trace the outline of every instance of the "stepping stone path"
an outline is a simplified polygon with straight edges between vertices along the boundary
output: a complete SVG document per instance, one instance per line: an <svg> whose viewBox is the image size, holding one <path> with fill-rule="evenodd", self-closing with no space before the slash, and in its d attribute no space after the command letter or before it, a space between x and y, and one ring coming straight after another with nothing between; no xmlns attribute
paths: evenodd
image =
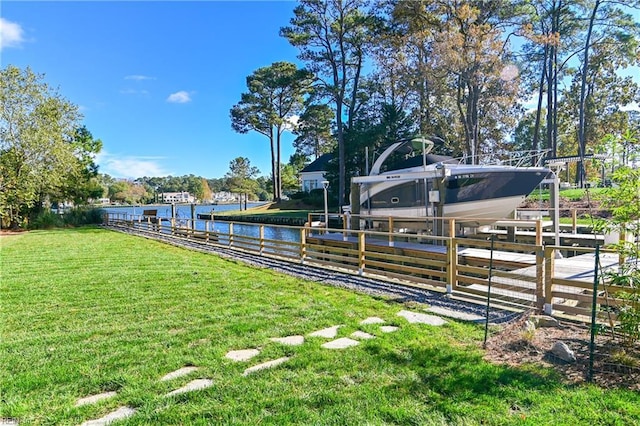
<svg viewBox="0 0 640 426"><path fill-rule="evenodd" d="M364 340L371 339L375 338L375 336L365 332L359 330L354 332L351 335L351 337Z"/></svg>
<svg viewBox="0 0 640 426"><path fill-rule="evenodd" d="M337 332L341 325L336 325L338 326L335 326L316 331L309 334L310 338L311 337L335 338L337 336Z"/></svg>
<svg viewBox="0 0 640 426"><path fill-rule="evenodd" d="M435 326L441 326L447 323L441 318L437 316L419 313L407 311L403 310L396 315L403 317L411 323L421 323L430 325Z"/></svg>
<svg viewBox="0 0 640 426"><path fill-rule="evenodd" d="M160 381L167 381L187 375L194 371L198 370L198 367L192 366L188 366L190 367L184 367L177 370L173 372L169 373L161 378Z"/></svg>
<svg viewBox="0 0 640 426"><path fill-rule="evenodd" d="M372 324L384 324L385 322L384 320L378 317L368 317L360 322L361 325Z"/></svg>
<svg viewBox="0 0 640 426"><path fill-rule="evenodd" d="M107 425L115 421L124 419L130 417L135 414L136 410L129 407L123 406L101 418L84 422L81 426L100 426Z"/></svg>
<svg viewBox="0 0 640 426"><path fill-rule="evenodd" d="M272 338L269 340L276 342L283 344L283 345L294 346L302 345L304 342L304 336L298 335L293 335L295 336L290 336L279 338Z"/></svg>
<svg viewBox="0 0 640 426"><path fill-rule="evenodd" d="M334 340L322 344L322 348L331 349L343 349L359 345L360 341L345 337L336 339L341 324L309 333L308 337L320 337ZM130 417L137 411L127 406L123 406L99 419L86 421L82 426L98 426L107 425L112 422ZM402 310L397 315L405 318L409 323L422 323L437 326L443 325L447 322L438 316ZM214 385L211 379L195 379L180 388L167 393L165 397L171 396L208 388ZM226 352L225 357L237 362L247 361L260 354L260 349L245 349ZM291 357L283 357L255 365L244 370L243 376L247 376L259 371L275 367L288 361ZM385 320L378 317L368 317L360 322L361 325L370 325L375 324L380 325L380 332L389 333L399 330L398 326L385 325ZM477 321L476 317L472 315L459 313L442 308L431 307L430 312L454 318L472 321ZM294 346L302 345L305 341L305 337L301 335L274 337L269 340L285 345ZM101 394L89 396L78 400L75 406L81 406L95 403L101 400L114 397L117 392L106 392ZM199 368L194 366L187 366L167 374L160 379L160 381L168 381L191 374ZM377 336L358 330L350 334L353 338L363 340L375 338ZM0 420L0 425L4 423Z"/></svg>
<svg viewBox="0 0 640 426"><path fill-rule="evenodd" d="M258 355L260 351L256 349L247 349L243 350L237 350L228 352L225 357L238 362L242 361L246 361Z"/></svg>
<svg viewBox="0 0 640 426"><path fill-rule="evenodd" d="M213 381L209 379L197 379L190 382L186 385L171 392L165 395L167 397L179 394L181 394L198 390L205 389L213 385Z"/></svg>
<svg viewBox="0 0 640 426"><path fill-rule="evenodd" d="M328 349L342 349L354 346L359 345L359 342L348 338L339 338L339 339L328 342L323 344L322 347Z"/></svg>
<svg viewBox="0 0 640 426"><path fill-rule="evenodd" d="M260 364L254 366L246 369L243 373L243 376L247 376L258 371L266 369L272 368L285 362L291 358L287 357L283 357L277 359Z"/></svg>
<svg viewBox="0 0 640 426"><path fill-rule="evenodd" d="M116 392L104 392L104 393L93 395L87 397L81 398L76 401L75 407L91 404L97 403L99 401L110 398L118 394ZM0 425L2 425L2 422L0 422Z"/></svg>

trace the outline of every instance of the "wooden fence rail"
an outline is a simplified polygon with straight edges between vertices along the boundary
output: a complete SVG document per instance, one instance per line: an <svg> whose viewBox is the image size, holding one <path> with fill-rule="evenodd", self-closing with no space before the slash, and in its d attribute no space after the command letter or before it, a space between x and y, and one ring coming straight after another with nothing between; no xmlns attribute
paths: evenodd
<svg viewBox="0 0 640 426"><path fill-rule="evenodd" d="M408 285L440 291L481 303L486 303L491 279L491 304L518 309L537 308L549 314L559 314L590 321L595 261L593 248L553 246L538 244L527 244L498 241L491 242L487 240L455 237L438 237L395 232L386 232L339 229L318 229L268 225L286 229L298 238L292 240L265 237L265 225L242 223L243 229L251 228L253 236L237 231L238 222L223 222L227 231L220 229L220 220L215 231L212 220L178 220L169 218L155 218L109 213L105 217L105 223L114 226L133 228L141 232L162 234L238 251L389 280ZM608 285L598 292L597 301L601 309L601 319L615 320L615 311L620 302L616 295L627 288ZM612 250L601 250L601 266L605 271L616 269L619 259ZM569 251L578 255L562 259L558 253ZM449 232L454 235L455 222L450 219Z"/></svg>

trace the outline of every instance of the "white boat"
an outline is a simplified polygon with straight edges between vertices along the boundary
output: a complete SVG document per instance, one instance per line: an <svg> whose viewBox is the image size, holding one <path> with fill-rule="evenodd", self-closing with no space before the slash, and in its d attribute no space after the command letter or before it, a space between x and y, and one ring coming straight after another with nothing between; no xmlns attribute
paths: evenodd
<svg viewBox="0 0 640 426"><path fill-rule="evenodd" d="M365 216L408 218L457 218L457 222L469 226L488 224L511 216L514 211L535 188L551 173L549 169L536 165L523 166L523 162L532 160L521 156L515 165L491 164L471 165L449 157L430 154L434 142L428 139L419 137L395 143L385 150L375 162L368 176L352 177L352 191L359 192L359 206L352 205L352 212Z"/></svg>

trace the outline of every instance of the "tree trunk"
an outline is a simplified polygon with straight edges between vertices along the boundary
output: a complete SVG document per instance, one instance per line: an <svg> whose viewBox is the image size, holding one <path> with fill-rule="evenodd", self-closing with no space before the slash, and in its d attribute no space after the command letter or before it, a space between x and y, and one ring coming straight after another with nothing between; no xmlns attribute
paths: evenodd
<svg viewBox="0 0 640 426"><path fill-rule="evenodd" d="M545 45L544 50L543 63L543 67L540 78L539 89L538 102L537 106L535 123L534 128L534 132L532 144L532 150L537 151L540 149L539 142L539 134L541 118L543 97L544 97L544 85L547 69L547 65L548 45Z"/></svg>
<svg viewBox="0 0 640 426"><path fill-rule="evenodd" d="M276 178L276 160L274 142L273 128L271 128L269 137L270 141L271 160L272 176L272 187L273 185L272 193L274 201L277 201L277 192L276 187L277 189Z"/></svg>
<svg viewBox="0 0 640 426"><path fill-rule="evenodd" d="M580 95L579 114L578 141L578 154L580 157L580 161L578 164L578 177L580 188L584 187L585 180L584 157L586 150L586 142L585 129L586 125L585 120L585 114L587 94L587 76L589 64L589 55L590 41L597 10L601 4L601 0L596 0L593 8L588 27L584 50L584 56L582 70Z"/></svg>
<svg viewBox="0 0 640 426"><path fill-rule="evenodd" d="M276 184L276 201L280 202L282 198L282 189L281 166L281 134L282 132L280 124L276 128L276 179L275 178Z"/></svg>

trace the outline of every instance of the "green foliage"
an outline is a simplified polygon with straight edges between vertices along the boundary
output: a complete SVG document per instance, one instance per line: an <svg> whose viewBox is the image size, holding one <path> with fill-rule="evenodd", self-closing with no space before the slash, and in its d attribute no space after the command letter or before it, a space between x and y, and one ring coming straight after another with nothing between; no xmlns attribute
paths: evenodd
<svg viewBox="0 0 640 426"><path fill-rule="evenodd" d="M62 227L64 224L64 219L61 215L50 210L45 210L40 212L34 217L29 220L28 225L28 229L49 229Z"/></svg>
<svg viewBox="0 0 640 426"><path fill-rule="evenodd" d="M313 78L313 74L306 69L297 69L295 64L287 62L276 62L269 66L257 69L251 76L247 77L248 92L242 94L240 102L232 107L230 112L232 129L239 133L246 133L250 131L255 131L264 135L269 139L271 151L273 198L278 201L282 195L281 160L281 134L292 126L290 121L293 116L299 115L303 105L303 98L310 91Z"/></svg>
<svg viewBox="0 0 640 426"><path fill-rule="evenodd" d="M64 224L70 226L94 225L103 223L104 210L98 208L78 207L65 212L63 216Z"/></svg>
<svg viewBox="0 0 640 426"><path fill-rule="evenodd" d="M38 213L28 221L28 229L47 229L60 228L66 226L70 226L75 227L80 226L102 224L104 212L101 208L81 207L77 207L60 214L47 209Z"/></svg>
<svg viewBox="0 0 640 426"><path fill-rule="evenodd" d="M23 70L11 65L0 71L0 128L0 184L2 188L0 215L3 223L15 227L36 210L47 197L55 198L65 194L73 183L79 179L85 169L83 161L88 148L77 142L76 137L80 115L77 107L69 102L43 82L43 76L35 74L28 68Z"/></svg>
<svg viewBox="0 0 640 426"><path fill-rule="evenodd" d="M617 271L606 271L605 275L612 284L627 287L629 291L619 292L616 296L625 301L618 308L618 319L620 323L620 331L626 344L631 344L640 340L640 180L640 169L635 169L625 164L619 165L612 175L613 186L607 189L603 201L604 207L610 209L612 213L612 219L605 221L600 221L597 226L607 232L617 232L628 239L612 246L626 261L620 265ZM616 140L626 143L638 143L637 135L631 138L629 133ZM612 136L608 136L608 143L615 145L616 139Z"/></svg>

